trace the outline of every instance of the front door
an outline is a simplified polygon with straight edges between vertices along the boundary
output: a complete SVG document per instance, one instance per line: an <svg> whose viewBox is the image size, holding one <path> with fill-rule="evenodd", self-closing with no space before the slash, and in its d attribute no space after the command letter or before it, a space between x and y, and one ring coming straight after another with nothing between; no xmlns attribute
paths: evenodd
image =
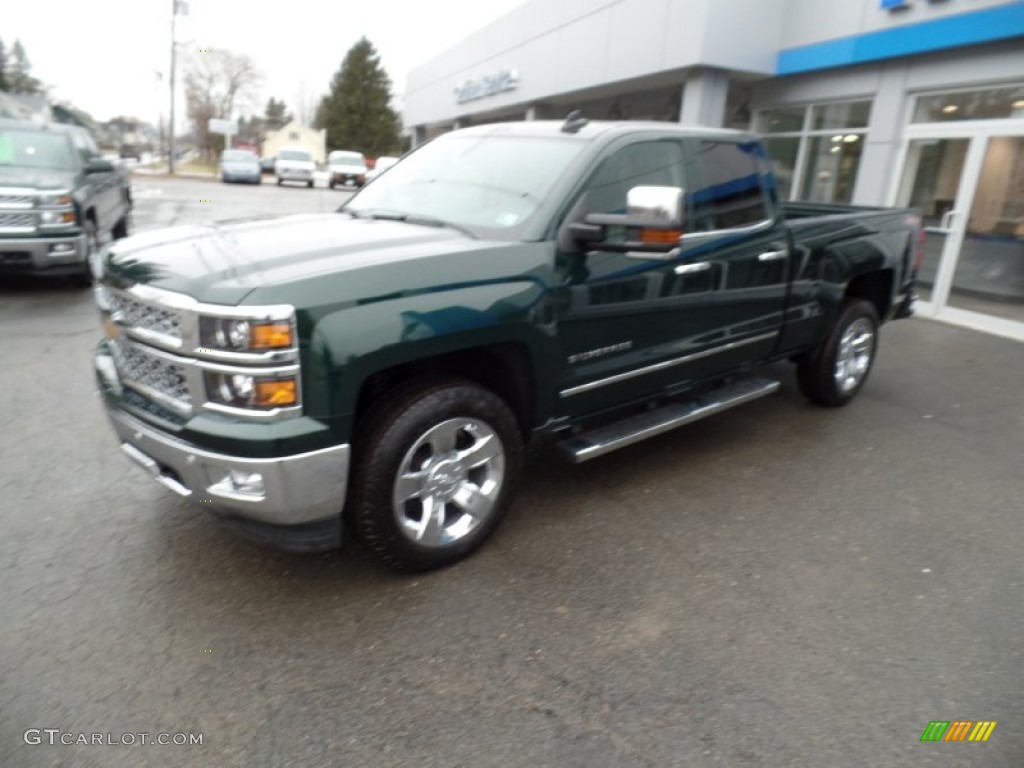
<svg viewBox="0 0 1024 768"><path fill-rule="evenodd" d="M562 354L559 394L561 414L574 417L665 391L681 390L734 368L738 358L747 361L769 356L776 342L785 299L788 252L783 233L765 202L762 164L754 146L730 141L688 146L676 137L632 143L614 148L585 186L582 206L590 213L625 213L627 192L632 186L653 185L687 189L688 229L698 237L683 243L673 258L643 258L605 251L559 254L564 269L558 320ZM608 239L624 238L625 232L608 231Z"/></svg>
<svg viewBox="0 0 1024 768"><path fill-rule="evenodd" d="M921 209L927 234L925 258L917 280L925 314L947 317L1024 337L1024 129L988 124L962 128L943 137L934 127L912 129L906 144L903 169L894 203Z"/></svg>

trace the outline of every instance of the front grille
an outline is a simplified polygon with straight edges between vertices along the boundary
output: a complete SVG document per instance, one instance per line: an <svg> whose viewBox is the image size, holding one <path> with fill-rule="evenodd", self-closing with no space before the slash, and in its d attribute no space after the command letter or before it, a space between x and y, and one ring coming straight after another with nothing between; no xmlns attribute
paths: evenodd
<svg viewBox="0 0 1024 768"><path fill-rule="evenodd" d="M146 303L126 295L110 292L110 310L118 315L121 324L130 327L161 334L177 340L182 338L180 313L174 310Z"/></svg>
<svg viewBox="0 0 1024 768"><path fill-rule="evenodd" d="M30 208L34 207L35 201L33 197L29 195L7 194L0 194L0 207L25 208Z"/></svg>
<svg viewBox="0 0 1024 768"><path fill-rule="evenodd" d="M35 228L35 217L33 213L22 213L0 212L0 229L31 228Z"/></svg>
<svg viewBox="0 0 1024 768"><path fill-rule="evenodd" d="M124 383L130 386L140 387L158 393L175 401L185 408L190 407L191 401L187 380L183 366L166 360L148 352L143 345L138 344L124 337L120 337L111 345L115 364Z"/></svg>

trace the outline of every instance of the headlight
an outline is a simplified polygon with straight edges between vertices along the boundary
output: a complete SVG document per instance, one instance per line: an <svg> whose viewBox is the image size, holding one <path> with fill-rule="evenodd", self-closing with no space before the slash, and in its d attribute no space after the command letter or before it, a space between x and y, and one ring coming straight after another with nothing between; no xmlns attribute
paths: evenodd
<svg viewBox="0 0 1024 768"><path fill-rule="evenodd" d="M207 395L210 401L223 405L241 408L272 408L293 406L298 403L298 387L295 377L281 377L267 379L245 374L225 374L212 372L206 374Z"/></svg>
<svg viewBox="0 0 1024 768"><path fill-rule="evenodd" d="M41 207L65 207L73 205L73 200L69 192L65 191L54 191L50 192L42 192L37 194L38 205Z"/></svg>
<svg viewBox="0 0 1024 768"><path fill-rule="evenodd" d="M259 351L291 348L295 346L295 336L293 322L286 320L264 321L230 318L218 318L206 317L201 319L201 337L203 346L226 351L240 352Z"/></svg>

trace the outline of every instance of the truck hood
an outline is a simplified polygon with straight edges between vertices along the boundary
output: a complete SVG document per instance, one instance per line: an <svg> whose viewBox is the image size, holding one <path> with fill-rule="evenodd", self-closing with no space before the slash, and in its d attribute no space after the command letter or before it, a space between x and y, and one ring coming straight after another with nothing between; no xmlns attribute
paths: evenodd
<svg viewBox="0 0 1024 768"><path fill-rule="evenodd" d="M75 184L75 172L50 169L15 166L0 166L0 187L16 187L40 189L72 189Z"/></svg>
<svg viewBox="0 0 1024 768"><path fill-rule="evenodd" d="M303 287L316 284L319 294L328 283L336 301L361 300L377 295L458 281L490 280L500 277L511 264L501 258L479 257L480 252L523 245L475 240L454 230L383 220L353 219L342 213L328 213L172 228L132 237L113 244L103 258L105 280L123 287L140 283L181 293L209 303L236 305L256 291L253 303L295 302Z"/></svg>

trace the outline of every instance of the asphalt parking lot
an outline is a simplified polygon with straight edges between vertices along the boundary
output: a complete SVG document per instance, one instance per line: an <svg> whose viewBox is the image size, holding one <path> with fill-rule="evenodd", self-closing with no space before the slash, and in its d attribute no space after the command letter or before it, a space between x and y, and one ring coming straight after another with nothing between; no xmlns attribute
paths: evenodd
<svg viewBox="0 0 1024 768"><path fill-rule="evenodd" d="M90 353L100 333L90 293L58 282L0 282L3 404L0 408L0 565L4 597L0 630L0 766L273 768L284 766L1019 766L1024 758L1023 642L1024 348L1018 343L918 319L885 326L877 366L859 399L843 410L816 409L799 397L789 365L774 368L785 386L773 396L584 465L566 466L542 450L528 469L508 519L479 555L451 569L410 578L379 570L356 546L323 555L286 555L240 540L211 517L148 480L120 454L93 392ZM136 181L138 231L194 220L337 208L347 193L323 189L251 187L151 178ZM25 744L29 728L72 734L203 734L201 746ZM921 743L922 732L931 720L997 720L987 743Z"/></svg>

